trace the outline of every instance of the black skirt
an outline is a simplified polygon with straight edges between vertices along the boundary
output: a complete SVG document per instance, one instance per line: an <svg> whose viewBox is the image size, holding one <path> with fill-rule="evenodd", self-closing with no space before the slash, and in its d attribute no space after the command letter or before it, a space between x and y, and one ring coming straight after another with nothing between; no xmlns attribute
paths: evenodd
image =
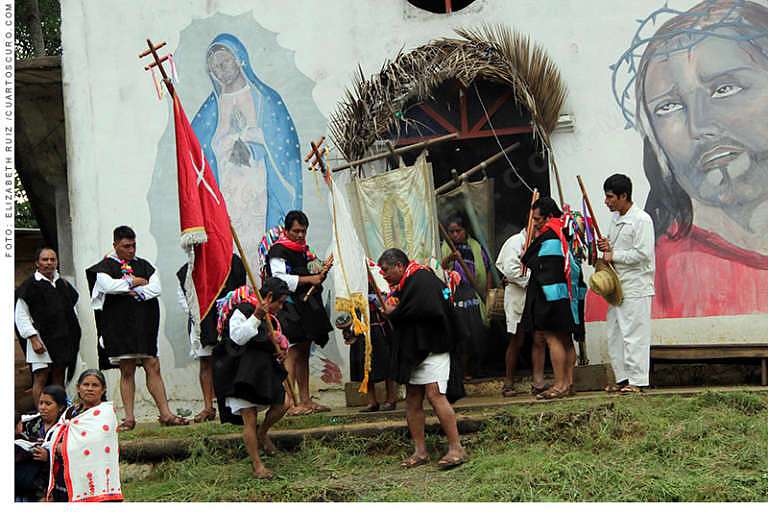
<svg viewBox="0 0 768 512"><path fill-rule="evenodd" d="M488 331L483 322L478 298L472 287L463 283L455 291L454 311L457 321L463 325L464 334L461 338L460 348L459 352L467 359L467 372L474 376L486 373L483 364L487 357L489 340Z"/></svg>
<svg viewBox="0 0 768 512"><path fill-rule="evenodd" d="M240 346L228 340L217 345L212 353L214 388L222 422L242 424L242 418L232 413L226 405L226 397L236 397L262 406L281 405L285 400L285 391L283 383L287 376L285 369L275 358L272 345L265 342L253 342Z"/></svg>
<svg viewBox="0 0 768 512"><path fill-rule="evenodd" d="M371 371L369 375L369 382L375 383L394 378L390 373L391 356L388 332L388 327L384 324L379 323L371 325L371 340L372 344L371 367ZM350 377L352 381L358 382L362 382L364 376L365 342L364 336L359 336L357 340L350 348Z"/></svg>

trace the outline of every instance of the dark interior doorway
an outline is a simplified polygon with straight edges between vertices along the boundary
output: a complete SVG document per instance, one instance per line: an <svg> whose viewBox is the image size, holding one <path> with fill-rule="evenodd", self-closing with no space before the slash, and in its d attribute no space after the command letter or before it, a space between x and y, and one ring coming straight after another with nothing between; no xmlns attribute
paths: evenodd
<svg viewBox="0 0 768 512"><path fill-rule="evenodd" d="M531 195L529 188L538 188L542 196L548 196L550 192L548 161L534 138L528 111L515 101L512 90L508 86L479 80L465 88L453 79L434 89L428 101L411 103L403 109L403 119L398 132L394 131L389 135L399 147L449 133L459 133L458 139L440 143L429 148L429 159L433 166L434 182L436 188L453 180L453 176L464 172L516 142L520 144L517 149L507 154L508 160L503 157L469 179L472 183L487 178L493 179L493 193L494 225L492 246L486 247L493 269L499 250L508 237L522 229L526 225ZM476 377L497 377L504 374L504 356L508 339L504 319L491 322L482 357ZM531 339L527 339L519 358L518 369L525 371L531 369L530 356ZM403 160L409 165L414 162L419 151L404 154Z"/></svg>

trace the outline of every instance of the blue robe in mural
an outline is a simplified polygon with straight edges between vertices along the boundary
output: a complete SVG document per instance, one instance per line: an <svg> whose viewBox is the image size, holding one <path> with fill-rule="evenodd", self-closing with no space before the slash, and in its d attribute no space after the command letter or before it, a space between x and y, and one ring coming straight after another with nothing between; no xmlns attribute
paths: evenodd
<svg viewBox="0 0 768 512"><path fill-rule="evenodd" d="M248 208L247 202L227 196L226 176L229 160L222 162L224 155L217 155L217 148L222 146L225 135L235 142L231 154L240 154L237 170L248 172L248 166L253 167L251 187L266 188L266 212L249 212L261 219L264 215L264 225L247 225L251 229L262 232L248 233L246 237L260 239L265 229L278 225L288 211L302 208L302 194L301 157L298 137L291 117L279 94L257 78L251 66L246 48L237 37L225 33L217 36L209 46L209 51L215 47L223 47L233 55L246 82L245 87L233 93L223 93L221 83L209 68L209 76L213 85L213 90L193 119L192 126L198 137L208 161L227 201L232 220L238 217L237 212ZM234 116L227 106L238 101L247 103L244 116L236 107ZM225 127L220 119L225 111L230 122ZM241 211L239 217L244 220L248 212ZM249 251L249 258L256 255L255 251Z"/></svg>

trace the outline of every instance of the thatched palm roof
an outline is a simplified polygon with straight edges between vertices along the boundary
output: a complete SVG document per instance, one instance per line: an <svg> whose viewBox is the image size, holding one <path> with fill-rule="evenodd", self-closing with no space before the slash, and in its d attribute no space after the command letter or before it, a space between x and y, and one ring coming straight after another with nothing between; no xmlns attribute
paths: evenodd
<svg viewBox="0 0 768 512"><path fill-rule="evenodd" d="M516 101L528 109L533 120L535 133L545 147L549 147L549 136L554 129L566 96L566 90L557 68L541 46L532 44L528 37L503 26L486 27L478 29L460 29L456 31L459 37L434 40L407 53L400 52L394 60L385 64L380 73L367 80L360 71L330 121L330 133L337 146L348 160L360 159L375 141L386 137L389 132L399 129L401 121L409 122L402 110L409 103L428 99L432 90L448 79L455 79L465 88L478 79L507 85L512 88Z"/></svg>

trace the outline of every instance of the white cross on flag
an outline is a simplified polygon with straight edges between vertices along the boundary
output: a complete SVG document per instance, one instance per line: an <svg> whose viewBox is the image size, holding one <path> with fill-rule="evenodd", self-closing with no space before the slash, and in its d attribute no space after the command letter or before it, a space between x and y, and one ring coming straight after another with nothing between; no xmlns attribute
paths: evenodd
<svg viewBox="0 0 768 512"><path fill-rule="evenodd" d="M225 202L198 140L186 116L179 99L174 96L174 116L177 151L178 186L182 248L187 252L189 264L184 287L195 330L199 329L200 321L210 310L227 280L231 267L233 240Z"/></svg>

